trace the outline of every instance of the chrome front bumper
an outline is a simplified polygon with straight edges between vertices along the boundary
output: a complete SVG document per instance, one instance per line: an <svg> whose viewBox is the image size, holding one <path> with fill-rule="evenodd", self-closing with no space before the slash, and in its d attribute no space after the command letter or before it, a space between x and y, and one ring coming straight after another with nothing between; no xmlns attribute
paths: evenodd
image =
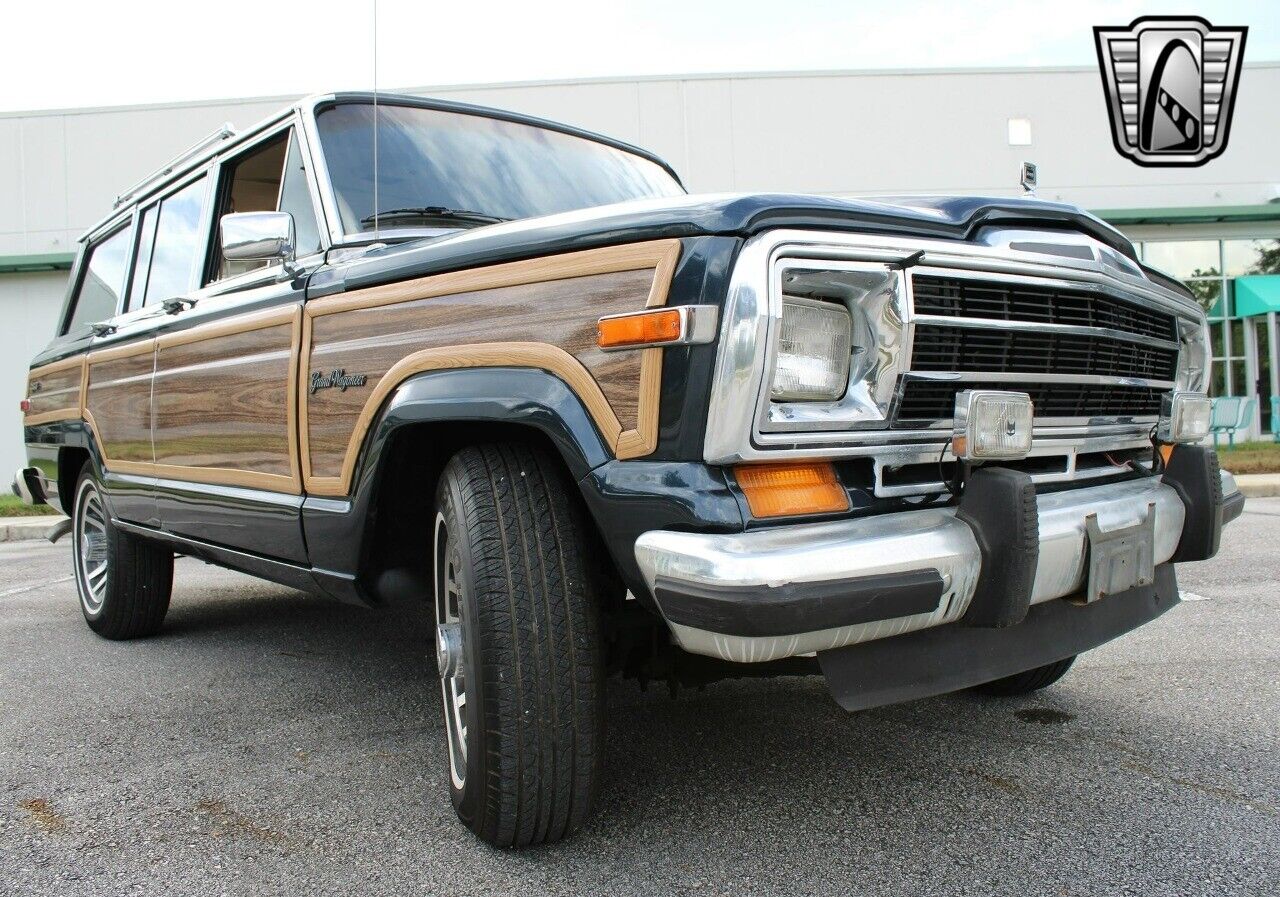
<svg viewBox="0 0 1280 897"><path fill-rule="evenodd" d="M637 563L661 611L663 588L718 594L788 591L865 578L936 571L941 580L941 598L930 610L834 627L779 635L726 634L674 621L663 611L675 639L687 651L737 662L761 662L884 638L954 622L964 615L974 597L983 558L972 527L957 517L954 508L920 510L836 522L788 526L734 534L704 534L662 531L645 532L636 542ZM1039 555L1031 593L1032 605L1079 593L1089 572L1087 521L1092 514L1103 532L1136 525L1154 513L1154 563L1160 565L1172 559L1183 533L1186 509L1176 490L1156 477L1038 495ZM1223 497L1239 492L1231 474L1221 472Z"/></svg>

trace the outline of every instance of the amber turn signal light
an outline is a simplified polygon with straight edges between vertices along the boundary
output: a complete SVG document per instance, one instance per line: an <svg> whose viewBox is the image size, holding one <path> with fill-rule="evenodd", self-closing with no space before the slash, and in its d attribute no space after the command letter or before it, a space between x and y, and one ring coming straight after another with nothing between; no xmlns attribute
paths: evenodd
<svg viewBox="0 0 1280 897"><path fill-rule="evenodd" d="M759 518L846 511L849 507L848 498L830 463L814 463L792 464L775 463L736 466L734 470L738 483L746 497L753 516Z"/></svg>
<svg viewBox="0 0 1280 897"><path fill-rule="evenodd" d="M601 318L598 323L598 345L604 349L628 348L664 344L680 340L683 334L682 316L677 308Z"/></svg>

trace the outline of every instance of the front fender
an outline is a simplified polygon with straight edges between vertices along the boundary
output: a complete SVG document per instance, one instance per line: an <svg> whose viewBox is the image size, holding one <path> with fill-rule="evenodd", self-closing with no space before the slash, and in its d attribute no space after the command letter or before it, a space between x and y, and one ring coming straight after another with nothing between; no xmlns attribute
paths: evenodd
<svg viewBox="0 0 1280 897"><path fill-rule="evenodd" d="M397 434L411 427L433 424L500 424L527 427L540 433L553 444L576 482L614 457L579 397L561 379L541 369L511 368L472 368L432 371L411 376L401 383L385 402L367 436L357 464L351 494L341 499L310 496L303 502L303 523L310 560L327 591L344 600L371 602L374 595L360 577L372 552L372 516L381 489L385 487L384 467Z"/></svg>

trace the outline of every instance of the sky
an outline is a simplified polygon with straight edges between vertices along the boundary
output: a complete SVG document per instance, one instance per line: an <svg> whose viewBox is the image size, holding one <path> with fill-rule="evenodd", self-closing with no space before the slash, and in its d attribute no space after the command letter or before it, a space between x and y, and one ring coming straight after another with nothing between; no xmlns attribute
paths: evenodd
<svg viewBox="0 0 1280 897"><path fill-rule="evenodd" d="M896 0L892 3L843 0L447 0L225 0L196 4L173 0L48 0L9 4L3 15L4 39L0 46L0 112L300 94L374 87L376 10L376 78L379 89L540 80L733 72L1064 65L1095 65L1093 25L1126 25L1139 15L1197 14L1218 25L1249 25L1245 61L1280 61L1280 1L1178 3L1137 0L1073 0L1069 2Z"/></svg>

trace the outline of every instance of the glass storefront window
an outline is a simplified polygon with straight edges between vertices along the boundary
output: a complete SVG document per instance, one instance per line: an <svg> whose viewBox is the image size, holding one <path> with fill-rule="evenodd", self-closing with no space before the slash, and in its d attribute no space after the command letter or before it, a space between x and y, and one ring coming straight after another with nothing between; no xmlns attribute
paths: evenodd
<svg viewBox="0 0 1280 897"><path fill-rule="evenodd" d="M1280 240L1228 240L1223 242L1223 251L1225 272L1228 277L1258 274L1280 274Z"/></svg>
<svg viewBox="0 0 1280 897"><path fill-rule="evenodd" d="M1222 280L1216 279L1185 280L1187 286L1197 298L1210 318L1219 318L1224 316L1224 310L1219 301L1222 295Z"/></svg>
<svg viewBox="0 0 1280 897"><path fill-rule="evenodd" d="M1266 424L1265 431L1271 431L1269 408L1271 357L1265 318L1234 319L1234 278L1249 275L1280 275L1280 239L1268 237L1257 239L1199 240L1149 240L1135 245L1144 263L1168 273L1183 281L1199 301L1209 318L1212 371L1209 386L1211 396L1256 396ZM1257 341L1258 383L1248 382L1250 346L1244 341L1247 327L1252 327Z"/></svg>
<svg viewBox="0 0 1280 897"><path fill-rule="evenodd" d="M1244 359L1232 359L1230 363L1231 373L1231 383L1232 395L1243 396L1248 394L1248 386L1246 372L1246 365Z"/></svg>
<svg viewBox="0 0 1280 897"><path fill-rule="evenodd" d="M1144 244L1144 262L1181 280L1199 277L1220 276L1221 268L1220 245L1218 240L1199 240L1195 241L1155 241Z"/></svg>

